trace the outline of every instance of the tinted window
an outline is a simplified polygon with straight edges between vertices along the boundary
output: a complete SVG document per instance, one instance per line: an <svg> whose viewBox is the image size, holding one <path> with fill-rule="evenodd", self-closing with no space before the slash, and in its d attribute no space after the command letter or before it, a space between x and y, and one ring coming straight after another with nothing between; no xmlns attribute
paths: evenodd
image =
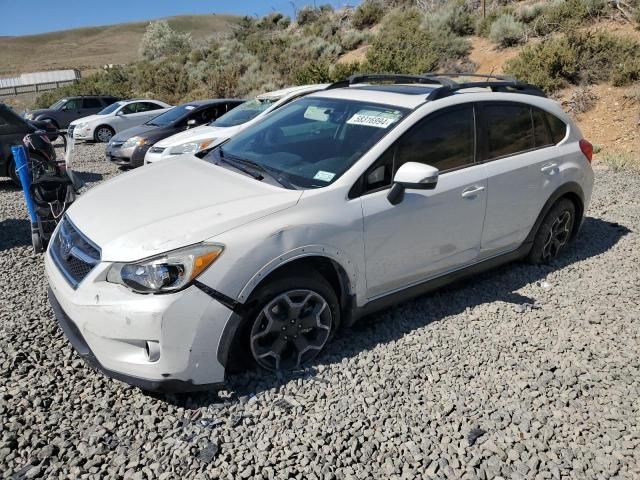
<svg viewBox="0 0 640 480"><path fill-rule="evenodd" d="M101 102L96 98L86 98L84 99L83 100L83 108L92 109L97 108L101 108L102 106Z"/></svg>
<svg viewBox="0 0 640 480"><path fill-rule="evenodd" d="M535 147L538 148L554 144L547 122L545 118L545 113L540 110L533 108L532 112L534 131L534 135Z"/></svg>
<svg viewBox="0 0 640 480"><path fill-rule="evenodd" d="M124 115L136 113L137 109L137 104L135 103L131 103L124 106L121 111Z"/></svg>
<svg viewBox="0 0 640 480"><path fill-rule="evenodd" d="M420 162L436 167L441 171L445 171L461 167L473 163L474 159L474 114L472 105L466 105L430 115L404 135L397 143L396 160L395 170L405 162Z"/></svg>
<svg viewBox="0 0 640 480"><path fill-rule="evenodd" d="M533 130L530 109L527 105L507 104L483 105L483 120L487 133L487 158L491 159L519 153L534 148Z"/></svg>
<svg viewBox="0 0 640 480"><path fill-rule="evenodd" d="M553 115L545 112L546 117L550 128L554 144L556 144L563 140L566 135L566 125L564 122Z"/></svg>
<svg viewBox="0 0 640 480"><path fill-rule="evenodd" d="M189 114L189 112L193 111L196 107L192 105L180 105L172 108L166 112L157 116L148 122L149 125L162 126L166 126L171 124L176 121L185 117Z"/></svg>
<svg viewBox="0 0 640 480"><path fill-rule="evenodd" d="M163 108L159 105L154 103L148 102L139 102L135 104L137 113L151 111Z"/></svg>
<svg viewBox="0 0 640 480"><path fill-rule="evenodd" d="M68 101L67 101L64 107L68 110L77 110L81 108L82 108L82 100L80 99L72 99Z"/></svg>
<svg viewBox="0 0 640 480"><path fill-rule="evenodd" d="M115 97L103 97L102 100L103 101L105 105L110 105L117 101L117 98Z"/></svg>
<svg viewBox="0 0 640 480"><path fill-rule="evenodd" d="M266 110L279 100L275 98L255 98L255 99L247 101L219 118L212 123L212 126L221 127L228 127L242 124L254 118L261 113Z"/></svg>

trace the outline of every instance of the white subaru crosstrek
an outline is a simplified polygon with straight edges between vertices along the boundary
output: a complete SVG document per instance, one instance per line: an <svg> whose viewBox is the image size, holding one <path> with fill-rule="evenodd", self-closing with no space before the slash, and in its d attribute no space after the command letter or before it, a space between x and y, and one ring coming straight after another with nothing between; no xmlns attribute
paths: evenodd
<svg viewBox="0 0 640 480"><path fill-rule="evenodd" d="M300 368L316 357L339 330L362 315L429 290L461 276L516 259L549 263L577 233L590 200L594 176L590 164L592 149L570 117L535 87L503 78L461 84L443 76L364 76L355 77L290 103L218 147L122 175L89 190L68 211L55 233L45 258L51 299L59 324L77 351L99 370L144 389L195 391L223 382L227 367L248 360L271 370Z"/></svg>
<svg viewBox="0 0 640 480"><path fill-rule="evenodd" d="M307 94L326 89L330 84L316 84L291 87L263 94L245 102L209 124L200 126L165 138L148 150L145 156L145 164L153 163L187 153L194 154L223 142L257 122L282 106Z"/></svg>

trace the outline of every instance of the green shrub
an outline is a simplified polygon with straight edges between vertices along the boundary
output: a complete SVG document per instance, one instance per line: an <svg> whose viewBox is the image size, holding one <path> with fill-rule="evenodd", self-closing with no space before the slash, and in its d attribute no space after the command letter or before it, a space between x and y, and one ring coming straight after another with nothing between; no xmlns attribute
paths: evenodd
<svg viewBox="0 0 640 480"><path fill-rule="evenodd" d="M353 50L357 48L369 40L370 36L367 32L360 31L356 30L346 30L340 34L339 41L342 48L347 51Z"/></svg>
<svg viewBox="0 0 640 480"><path fill-rule="evenodd" d="M456 36L448 30L436 30L432 28L426 29L422 27L422 13L416 9L410 9L404 11L394 12L386 18L379 32L372 42L367 52L367 59L369 66L373 71L397 73L420 73L433 70L441 63L447 59L463 57L469 52L469 44L463 39Z"/></svg>
<svg viewBox="0 0 640 480"><path fill-rule="evenodd" d="M523 23L515 19L513 15L506 14L497 18L492 24L490 30L489 37L491 41L502 47L509 47L523 42L525 38L525 28Z"/></svg>
<svg viewBox="0 0 640 480"><path fill-rule="evenodd" d="M364 0L354 11L351 20L352 25L356 28L361 30L372 26L378 23L384 15L384 6L380 0Z"/></svg>
<svg viewBox="0 0 640 480"><path fill-rule="evenodd" d="M587 84L598 81L611 81L616 85L624 85L640 79L640 44L635 40L602 32L594 33L571 32L545 40L538 44L525 47L519 55L505 64L505 72L539 86L550 93L570 84Z"/></svg>
<svg viewBox="0 0 640 480"><path fill-rule="evenodd" d="M605 0L554 0L546 5L536 19L532 24L532 33L541 36L547 35L555 31L561 30L565 31L573 29L583 24L588 20L597 18L605 14L606 4Z"/></svg>
<svg viewBox="0 0 640 480"><path fill-rule="evenodd" d="M142 39L140 46L140 52L143 58L148 60L152 60L172 55L189 52L191 45L191 35L179 33L173 30L164 19L159 21L151 22L147 27Z"/></svg>
<svg viewBox="0 0 640 480"><path fill-rule="evenodd" d="M314 22L318 20L321 15L321 11L313 6L307 5L300 9L297 14L296 21L299 26L303 26Z"/></svg>
<svg viewBox="0 0 640 480"><path fill-rule="evenodd" d="M634 154L625 152L606 152L600 159L611 169L616 172L625 171L640 172L640 159L638 153Z"/></svg>
<svg viewBox="0 0 640 480"><path fill-rule="evenodd" d="M469 4L464 0L456 0L447 3L441 8L433 12L427 14L425 22L428 27L439 29L447 28L457 35L461 36L473 34L475 32L476 14L470 10Z"/></svg>
<svg viewBox="0 0 640 480"><path fill-rule="evenodd" d="M541 2L530 5L525 5L521 7L516 11L516 15L519 20L525 24L529 24L535 20L544 12L545 6L545 2Z"/></svg>
<svg viewBox="0 0 640 480"><path fill-rule="evenodd" d="M475 33L480 36L488 37L490 33L492 24L496 21L496 19L503 15L512 13L511 8L495 8L488 10L485 17L479 17L476 22L475 27Z"/></svg>

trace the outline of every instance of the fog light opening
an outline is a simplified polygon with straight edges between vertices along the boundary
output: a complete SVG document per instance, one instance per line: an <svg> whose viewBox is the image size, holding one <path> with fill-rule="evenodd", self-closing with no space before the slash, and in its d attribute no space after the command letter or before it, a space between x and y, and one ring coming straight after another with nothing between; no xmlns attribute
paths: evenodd
<svg viewBox="0 0 640 480"><path fill-rule="evenodd" d="M160 357L160 349L159 342L153 341L145 341L145 352L147 356L149 361L153 362L157 361Z"/></svg>

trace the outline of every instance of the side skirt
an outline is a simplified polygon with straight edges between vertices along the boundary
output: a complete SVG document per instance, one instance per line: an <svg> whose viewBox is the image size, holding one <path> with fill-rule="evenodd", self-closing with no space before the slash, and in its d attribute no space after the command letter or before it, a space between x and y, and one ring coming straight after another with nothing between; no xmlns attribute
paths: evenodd
<svg viewBox="0 0 640 480"><path fill-rule="evenodd" d="M532 248L533 242L525 242L517 249L511 252L497 256L449 273L414 286L401 290L371 301L360 307L353 306L348 313L345 325L350 326L354 324L358 319L397 304L406 302L414 298L438 289L449 284L468 277L526 257ZM350 304L354 305L353 300Z"/></svg>

